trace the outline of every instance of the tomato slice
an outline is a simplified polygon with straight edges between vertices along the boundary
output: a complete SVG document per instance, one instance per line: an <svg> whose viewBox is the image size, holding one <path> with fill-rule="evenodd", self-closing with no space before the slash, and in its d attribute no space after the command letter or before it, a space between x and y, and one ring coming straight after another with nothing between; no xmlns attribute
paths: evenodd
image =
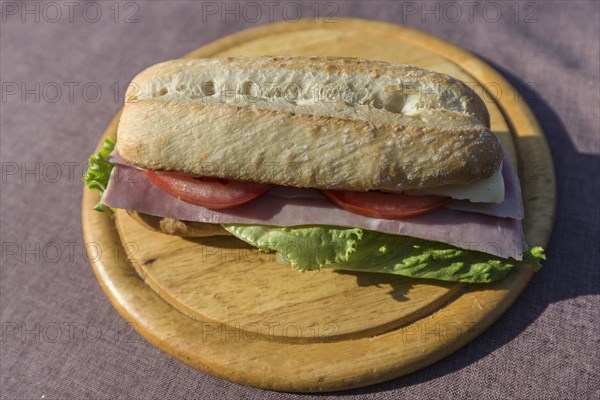
<svg viewBox="0 0 600 400"><path fill-rule="evenodd" d="M186 202L212 209L221 209L233 207L250 201L264 193L273 186L269 184L265 184L234 181L216 178L198 178L170 172L158 172L145 170L145 174L152 182L168 193Z"/></svg>
<svg viewBox="0 0 600 400"><path fill-rule="evenodd" d="M452 198L428 195L422 196L412 196L403 194L387 193L375 191L367 192L361 192L330 190L321 190L322 193L335 204L351 212L365 216L391 219L411 217L427 213L441 207L449 202Z"/></svg>

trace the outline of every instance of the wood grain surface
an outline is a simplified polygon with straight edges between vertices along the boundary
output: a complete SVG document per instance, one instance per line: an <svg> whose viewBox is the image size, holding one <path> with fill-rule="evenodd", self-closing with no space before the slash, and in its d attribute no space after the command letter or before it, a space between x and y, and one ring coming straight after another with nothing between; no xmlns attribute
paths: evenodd
<svg viewBox="0 0 600 400"><path fill-rule="evenodd" d="M115 307L147 340L174 357L204 372L239 383L276 390L295 391L328 391L360 387L398 377L424 367L450 354L470 341L501 316L527 284L533 273L531 266L519 267L503 281L486 285L465 285L376 274L344 273L329 271L299 273L276 261L272 255L261 253L232 237L186 239L155 233L143 227L122 211L117 211L115 219L91 210L98 195L84 189L82 217L85 240L98 246L88 246L90 260L100 284ZM421 32L394 25L362 20L341 19L336 23L306 21L268 25L229 36L190 53L188 57L277 54L353 56L411 64L448 74L471 84L485 100L491 115L492 127L519 167L526 209L525 234L528 242L545 245L551 232L555 206L554 172L546 141L533 115L502 76L472 54ZM105 132L105 136L115 136L118 114ZM111 258L96 250L106 248L119 249Z"/></svg>

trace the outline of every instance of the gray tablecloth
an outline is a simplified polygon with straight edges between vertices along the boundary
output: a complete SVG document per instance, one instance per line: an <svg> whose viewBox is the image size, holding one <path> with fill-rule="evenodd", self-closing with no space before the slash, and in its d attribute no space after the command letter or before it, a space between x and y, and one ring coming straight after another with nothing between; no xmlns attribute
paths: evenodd
<svg viewBox="0 0 600 400"><path fill-rule="evenodd" d="M81 174L100 134L121 105L124 87L137 72L154 63L179 56L216 38L273 20L294 19L302 9L302 16L355 16L405 24L430 32L478 54L504 74L522 93L546 132L555 162L558 182L558 211L544 269L537 274L512 308L492 327L472 343L439 363L403 378L367 388L336 394L356 398L541 398L600 398L599 237L599 3L595 1L453 2L449 5L428 2L348 1L276 3L219 2L145 1L125 2L2 2L1 40L1 158L2 162L1 223L2 260L1 277L1 395L2 399L112 398L299 398L303 395L277 393L241 386L200 373L167 356L130 331L103 294L85 257L80 220Z"/></svg>

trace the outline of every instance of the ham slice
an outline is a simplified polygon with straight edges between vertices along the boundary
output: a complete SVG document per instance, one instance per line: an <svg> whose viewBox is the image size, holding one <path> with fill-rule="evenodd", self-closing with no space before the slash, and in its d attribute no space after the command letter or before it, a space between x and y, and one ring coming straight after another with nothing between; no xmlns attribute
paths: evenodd
<svg viewBox="0 0 600 400"><path fill-rule="evenodd" d="M445 208L423 215L406 219L382 219L358 215L335 206L315 190L307 189L277 187L249 203L229 209L211 210L182 201L164 191L150 181L144 173L132 166L126 165L116 157L111 157L111 161L117 163L102 199L105 204L111 207L132 210L157 216L174 218L184 220L220 224L244 224L281 226L326 225L361 228L391 234L403 235L451 244L461 248L480 251L506 258L511 257L522 260L522 231L520 219L496 217L479 213Z"/></svg>
<svg viewBox="0 0 600 400"><path fill-rule="evenodd" d="M524 210L522 202L522 195L517 173L514 169L507 151L503 149L503 163L502 172L505 188L505 196L504 201L498 204L482 203L473 203L467 200L454 200L447 204L444 208L483 214L505 218L510 218L522 220L524 216ZM268 192L275 196L286 198L321 198L323 197L318 190L312 189L276 186ZM115 151L108 157L111 163L135 168L135 166L122 159Z"/></svg>

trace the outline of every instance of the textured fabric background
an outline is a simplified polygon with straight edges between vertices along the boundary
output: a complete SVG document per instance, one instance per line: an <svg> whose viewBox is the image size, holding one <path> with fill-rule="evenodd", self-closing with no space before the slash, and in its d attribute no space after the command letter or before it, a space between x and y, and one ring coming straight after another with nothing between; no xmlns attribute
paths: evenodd
<svg viewBox="0 0 600 400"><path fill-rule="evenodd" d="M83 253L80 213L83 168L100 135L122 103L123 88L137 72L154 63L179 56L219 37L272 20L283 20L286 2L276 2L272 17L262 1L262 18L255 23L253 15L208 15L200 2L134 0L130 2L99 1L89 6L84 1L44 3L3 1L0 31L2 97L1 108L1 157L2 163L1 220L2 261L0 291L2 332L0 393L2 399L227 398L262 399L323 397L276 393L241 386L202 374L170 358L131 332L103 294ZM599 2L591 1L477 2L454 2L454 10L432 2L332 1L318 4L320 15L353 16L406 24L437 35L478 54L504 74L524 95L547 135L554 158L558 182L558 211L544 269L538 273L511 309L479 339L439 363L401 379L363 389L334 394L349 398L415 399L422 398L526 399L600 398L600 366L599 163ZM315 2L297 2L306 18L314 16ZM235 3L208 2L217 6L235 10ZM295 6L289 6L286 17L295 18Z"/></svg>

